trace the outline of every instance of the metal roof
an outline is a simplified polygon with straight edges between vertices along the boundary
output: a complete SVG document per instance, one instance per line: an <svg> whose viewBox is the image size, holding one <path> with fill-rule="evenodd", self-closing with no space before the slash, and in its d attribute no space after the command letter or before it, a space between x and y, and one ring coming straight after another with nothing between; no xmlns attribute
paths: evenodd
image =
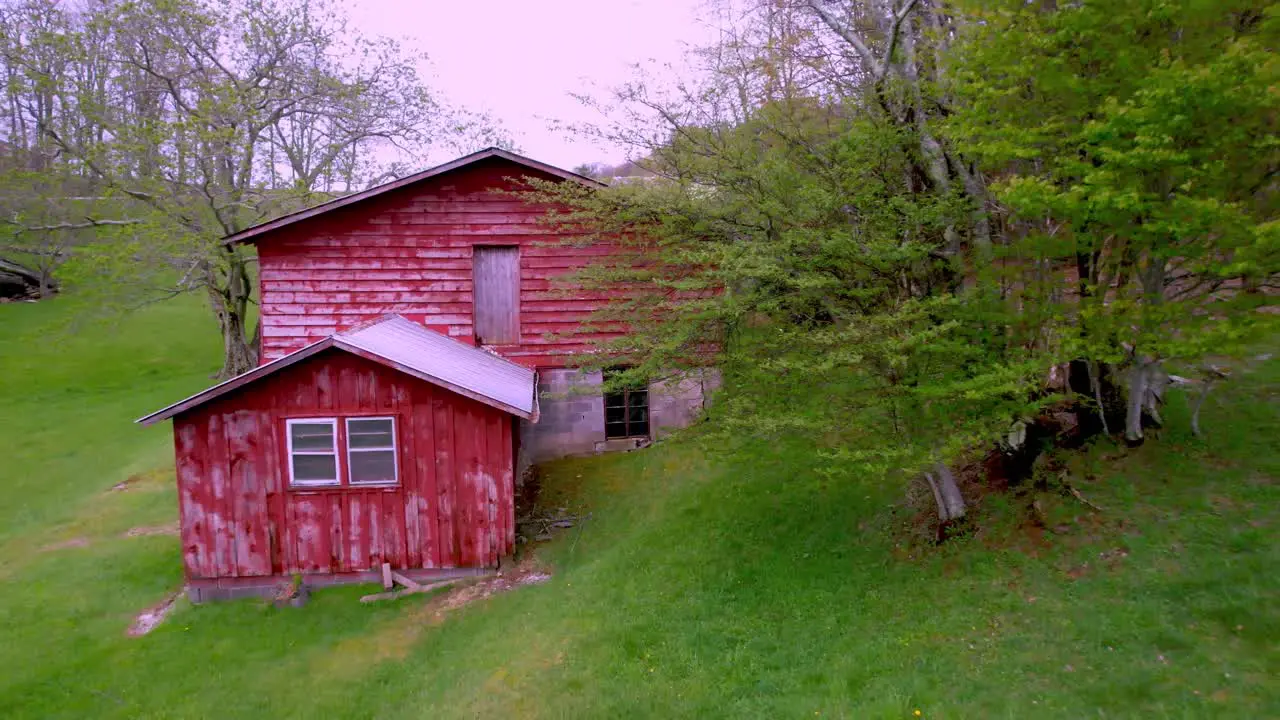
<svg viewBox="0 0 1280 720"><path fill-rule="evenodd" d="M604 184L590 178L495 147L490 147L474 153L405 177L356 193L332 200L262 223L225 237L223 241L227 243L254 241L261 235L309 218L377 196L463 167L490 158L499 158L564 179L595 187L604 187Z"/></svg>
<svg viewBox="0 0 1280 720"><path fill-rule="evenodd" d="M501 357L450 338L392 313L372 322L328 337L139 419L137 423L149 425L205 403L329 348L334 348L371 360L504 411L535 422L538 417L535 371Z"/></svg>

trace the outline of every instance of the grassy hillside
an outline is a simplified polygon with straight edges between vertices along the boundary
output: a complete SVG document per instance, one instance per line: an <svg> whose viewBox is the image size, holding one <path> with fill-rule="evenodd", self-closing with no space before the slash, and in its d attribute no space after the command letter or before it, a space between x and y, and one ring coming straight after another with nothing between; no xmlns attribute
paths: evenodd
<svg viewBox="0 0 1280 720"><path fill-rule="evenodd" d="M1280 403L1280 363L1271 360L1228 386L1204 411L1207 440L1189 438L1182 405L1170 407L1172 426L1157 443L1129 454L1108 446L1076 460L1075 484L1103 513L1054 492L1038 498L1051 532L1027 524L1024 497L988 497L977 533L938 550L915 546L905 530L901 490L873 479L823 474L813 448L800 443L758 443L731 458L709 457L692 441L641 452L561 462L547 467L544 502L588 509L592 519L536 550L555 578L479 602L439 620L424 610L425 598L363 607L360 587L320 591L304 609L271 609L256 601L180 607L158 630L142 638L125 637L133 616L181 584L179 548L168 534L129 536L127 530L165 526L176 521L168 428L139 429L130 420L204 386L217 364L217 336L195 300L157 306L117 323L65 327L75 303L62 299L45 304L0 305L0 489L0 706L8 717L913 717L1136 717L1280 717Z"/></svg>

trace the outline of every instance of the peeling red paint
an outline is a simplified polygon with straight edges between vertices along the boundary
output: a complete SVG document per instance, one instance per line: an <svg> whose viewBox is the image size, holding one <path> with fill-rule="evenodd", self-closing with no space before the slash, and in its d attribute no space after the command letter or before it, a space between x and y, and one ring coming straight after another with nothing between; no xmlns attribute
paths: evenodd
<svg viewBox="0 0 1280 720"><path fill-rule="evenodd" d="M589 350L591 342L617 335L621 328L612 326L597 334L574 334L592 313L609 300L609 295L576 287L568 281L574 270L611 251L607 246L577 247L564 243L573 238L539 222L546 208L521 202L505 192L520 187L519 176L554 177L495 156L258 236L262 309L263 362L278 358L328 335L389 313L398 313L452 337L471 341L474 335L472 254L476 245L510 245L519 247L519 339L495 348L504 356L531 367L566 367L572 355Z"/></svg>
<svg viewBox="0 0 1280 720"><path fill-rule="evenodd" d="M423 568L491 567L514 549L512 489L508 480L513 470L512 415L351 354L324 351L253 385L178 415L174 420L184 565L189 580L308 573L345 573L374 569L387 562L400 569ZM286 417L363 415L395 416L399 457L399 484L391 487L289 488L284 433Z"/></svg>

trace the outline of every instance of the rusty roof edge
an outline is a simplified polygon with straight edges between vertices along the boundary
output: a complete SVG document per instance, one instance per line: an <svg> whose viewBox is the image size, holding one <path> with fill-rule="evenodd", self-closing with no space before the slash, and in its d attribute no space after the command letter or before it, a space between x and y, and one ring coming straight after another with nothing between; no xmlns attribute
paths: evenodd
<svg viewBox="0 0 1280 720"><path fill-rule="evenodd" d="M496 147L489 147L431 168L355 193L314 205L258 224L226 236L221 240L225 244L235 244L298 222L425 180L491 157L497 157L591 187L606 188L605 183Z"/></svg>

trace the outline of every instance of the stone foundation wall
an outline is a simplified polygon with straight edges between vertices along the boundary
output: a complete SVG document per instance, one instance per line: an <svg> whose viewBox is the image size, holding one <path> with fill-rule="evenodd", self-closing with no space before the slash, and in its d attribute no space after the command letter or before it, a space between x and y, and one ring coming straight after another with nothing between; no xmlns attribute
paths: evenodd
<svg viewBox="0 0 1280 720"><path fill-rule="evenodd" d="M521 473L531 464L562 457L637 448L689 424L701 414L706 399L719 383L719 374L713 370L687 375L681 379L651 384L649 390L651 438L606 439L604 425L603 378L599 371L588 372L575 369L539 370L539 393L540 415L538 423L521 422L520 453L517 470Z"/></svg>
<svg viewBox="0 0 1280 720"><path fill-rule="evenodd" d="M710 397L721 382L719 372L714 370L702 370L688 373L677 379L651 384L649 388L650 422L653 439L660 439L675 430L686 427L701 416Z"/></svg>
<svg viewBox="0 0 1280 720"><path fill-rule="evenodd" d="M521 422L519 472L530 464L571 455L589 454L596 451L596 443L604 441L604 403L600 388L603 381L600 371L587 372L575 369L551 369L538 372L539 419L536 424Z"/></svg>

